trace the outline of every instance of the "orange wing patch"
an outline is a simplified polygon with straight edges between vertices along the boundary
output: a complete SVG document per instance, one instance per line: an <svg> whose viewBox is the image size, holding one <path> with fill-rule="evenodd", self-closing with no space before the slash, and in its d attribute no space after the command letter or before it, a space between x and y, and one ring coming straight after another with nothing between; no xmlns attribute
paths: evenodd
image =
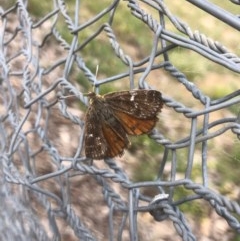
<svg viewBox="0 0 240 241"><path fill-rule="evenodd" d="M132 135L139 135L149 133L154 127L159 118L155 117L151 119L139 119L131 115L127 114L123 112L118 111L114 111L114 114L124 128L127 134Z"/></svg>
<svg viewBox="0 0 240 241"><path fill-rule="evenodd" d="M130 144L130 143L126 136L124 137L120 136L117 132L117 131L112 129L111 126L106 123L105 122L102 126L102 128L103 134L108 144L107 147L106 156L111 157L113 157L119 155L119 156L123 155L124 151L124 149L128 147Z"/></svg>

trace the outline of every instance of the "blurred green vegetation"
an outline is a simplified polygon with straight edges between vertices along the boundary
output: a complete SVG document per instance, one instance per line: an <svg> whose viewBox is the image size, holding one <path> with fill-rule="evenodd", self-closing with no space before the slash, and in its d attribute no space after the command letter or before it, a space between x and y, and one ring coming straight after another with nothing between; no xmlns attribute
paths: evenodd
<svg viewBox="0 0 240 241"><path fill-rule="evenodd" d="M220 192L224 194L228 194L232 192L233 185L239 186L240 184L239 172L240 168L240 143L238 139L236 139L236 144L232 143L232 145L231 146L227 146L222 150L219 151L216 155L218 159L216 166L216 170L218 175L218 177L216 181L218 186L220 186ZM225 180L224 182L222 181Z"/></svg>
<svg viewBox="0 0 240 241"><path fill-rule="evenodd" d="M159 168L159 162L161 159L161 155L159 155L159 153L163 153L163 147L156 143L146 135L139 135L141 136L134 137L130 137L132 143L129 149L129 152L135 157L139 160L136 164L135 169L136 167L136 172L134 173L132 178L136 181L151 181L156 180L157 174L159 174L155 171Z"/></svg>
<svg viewBox="0 0 240 241"><path fill-rule="evenodd" d="M188 213L195 219L194 217L197 217L197 220L195 220L196 222L201 223L202 220L208 216L208 213L210 208L205 201L200 199L196 199L196 200L190 202L186 202L180 205L180 210L184 213ZM188 190L187 190L181 186L180 186L175 189L175 194L174 196L177 201L183 197L185 197L193 195L194 193ZM204 205L204 209L203 207Z"/></svg>

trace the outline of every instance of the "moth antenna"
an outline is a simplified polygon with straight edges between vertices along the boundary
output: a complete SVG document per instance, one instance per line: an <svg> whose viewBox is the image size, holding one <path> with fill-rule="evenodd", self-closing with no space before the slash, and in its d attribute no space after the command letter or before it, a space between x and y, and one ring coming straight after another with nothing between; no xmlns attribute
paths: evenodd
<svg viewBox="0 0 240 241"><path fill-rule="evenodd" d="M99 65L97 65L96 68L95 75L97 79L98 69L99 71Z"/></svg>
<svg viewBox="0 0 240 241"><path fill-rule="evenodd" d="M92 91L92 92L87 93L83 93L83 96L88 96L89 98L89 94L97 92L96 91L96 87L95 82L97 78L98 71L99 67L99 65L96 66L95 76L95 80L93 84Z"/></svg>
<svg viewBox="0 0 240 241"><path fill-rule="evenodd" d="M98 66L97 64L95 74L95 79L97 79L98 72L99 68L99 64ZM92 92L94 92L95 94L96 88L95 83L93 84L93 88Z"/></svg>
<svg viewBox="0 0 240 241"><path fill-rule="evenodd" d="M70 95L68 96L62 96L63 99L66 99L71 97L75 97L75 95Z"/></svg>

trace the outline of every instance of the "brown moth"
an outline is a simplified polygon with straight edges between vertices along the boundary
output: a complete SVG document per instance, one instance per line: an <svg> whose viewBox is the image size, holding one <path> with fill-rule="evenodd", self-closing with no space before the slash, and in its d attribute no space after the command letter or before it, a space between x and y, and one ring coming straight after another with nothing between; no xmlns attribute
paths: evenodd
<svg viewBox="0 0 240 241"><path fill-rule="evenodd" d="M89 100L89 107L86 114L85 125L85 153L86 157L94 159L101 159L109 157L121 156L124 152L124 149L131 145L127 135L139 135L149 133L154 127L158 120L157 115L161 110L163 105L163 101L160 92L155 90L132 90L130 91L113 92L102 96L92 92L88 94Z"/></svg>

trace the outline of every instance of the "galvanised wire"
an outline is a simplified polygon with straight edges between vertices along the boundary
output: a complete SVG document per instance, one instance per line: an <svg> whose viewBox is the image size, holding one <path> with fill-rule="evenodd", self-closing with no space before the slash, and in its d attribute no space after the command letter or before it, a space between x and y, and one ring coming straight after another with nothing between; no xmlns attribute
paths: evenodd
<svg viewBox="0 0 240 241"><path fill-rule="evenodd" d="M0 115L1 190L0 235L2 240L65 240L69 234L62 228L66 226L71 230L71 236L79 240L138 240L141 235L138 225L138 217L141 212L150 212L157 223L168 219L173 223L177 234L184 240L196 240L196 235L192 232L184 213L178 208L185 203L190 203L198 199L207 201L215 212L228 222L230 228L240 233L239 217L240 213L239 203L220 194L208 186L209 171L207 165L209 140L220 137L227 132L232 132L238 143L240 134L240 115L235 117L226 117L210 122L209 116L211 112L219 111L240 103L240 89L214 101L205 94L179 70L170 61L169 52L179 47L188 49L236 73L240 73L240 58L220 43L211 39L198 31L194 31L183 21L172 13L164 1L154 0L137 1L133 0L126 1L114 0L91 19L82 21L83 8L80 1L76 1L74 15L69 14L63 0L53 0L49 6L48 12L36 21L28 7L31 1L18 0L9 7L2 6L0 10L1 19L0 42L0 66L1 70L0 85ZM134 76L140 74L138 88L151 88L146 79L151 72L157 69L163 69L173 78L183 85L203 106L202 110L190 108L163 93L163 99L166 106L181 114L191 121L191 128L187 136L176 141L172 142L156 128L149 137L164 147L164 152L154 181L149 181L133 183L126 170L117 164L116 160L110 159L105 160L106 167L102 167L90 162L82 155L84 127L84 117L74 113L65 97L69 93L86 106L88 101L84 93L77 88L75 83L70 81L72 69L84 74L85 78L96 87L97 93L102 85L129 78L129 88L135 88ZM154 34L151 53L138 62L134 61L122 47L112 25L120 6L118 5L125 3L129 12ZM114 54L128 68L126 72L100 79L91 71L82 51L101 35L106 36ZM102 200L107 210L107 233L90 224L93 214L89 217L80 209L88 208L74 199L72 178L79 178L79 186L76 192L92 202L100 196L94 188L86 192L80 182L87 184L83 177L93 177L95 185L101 189ZM62 119L69 121L67 125L80 127L75 149L70 154L62 153L56 137L52 139L50 134L58 130L52 123L57 104ZM239 30L240 24L239 17L207 1L189 0L189 2L229 25L230 28ZM201 144L202 152L200 185L191 180L197 143ZM184 178L177 178L177 151L184 148L188 151ZM57 44L51 48L62 51L61 57L55 57L51 63L43 64L41 60L49 54L49 38ZM70 42L60 33L58 25L61 17L65 20L66 30L73 36ZM192 193L174 200L174 192L179 186ZM143 194L141 189L155 187L159 190L159 195L153 197ZM170 179L163 179L170 158L171 162ZM165 20L170 21L177 31L173 32L165 27ZM83 40L81 37L86 29L90 29L90 35ZM103 209L99 202L89 209L97 210ZM159 20L153 16L149 8L158 12ZM197 120L203 116L203 125L199 128ZM163 61L159 63L158 56L163 56ZM234 4L239 5L239 1L230 0ZM141 4L147 4L148 8L144 8ZM92 26L96 26L92 31Z"/></svg>

